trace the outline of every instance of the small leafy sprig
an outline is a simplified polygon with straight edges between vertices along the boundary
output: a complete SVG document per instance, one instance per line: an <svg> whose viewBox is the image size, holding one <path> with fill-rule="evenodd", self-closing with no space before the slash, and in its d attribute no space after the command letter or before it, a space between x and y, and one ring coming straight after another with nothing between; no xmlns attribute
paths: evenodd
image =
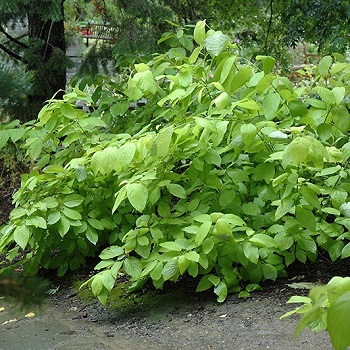
<svg viewBox="0 0 350 350"><path fill-rule="evenodd" d="M348 320L350 309L350 277L342 277L336 276L331 279L327 285L317 286L311 289L308 297L302 296L292 296L286 303L301 303L302 305L284 314L281 318L287 317L296 314L300 314L301 318L295 330L296 337L308 326L315 334L321 330L327 330L330 336L332 344L335 350L346 350L350 344L350 331Z"/></svg>

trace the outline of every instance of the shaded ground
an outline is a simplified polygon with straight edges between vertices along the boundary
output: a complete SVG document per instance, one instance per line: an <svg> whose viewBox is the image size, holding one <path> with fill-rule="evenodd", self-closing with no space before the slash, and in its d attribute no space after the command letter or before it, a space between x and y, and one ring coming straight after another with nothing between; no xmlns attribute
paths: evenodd
<svg viewBox="0 0 350 350"><path fill-rule="evenodd" d="M252 294L250 298L238 299L236 295L230 295L225 303L219 304L211 293L195 293L193 280L183 281L175 285L168 285L164 291L159 291L149 288L137 293L127 293L125 283L118 286L107 306L103 307L86 291L80 293L72 286L77 278L81 279L83 275L69 276L63 280L54 281L52 286L55 291L42 310L29 310L36 313L35 317L25 318L25 311L4 309L0 314L0 350L53 350L57 349L78 350L92 350L133 349L137 350L206 349L261 350L265 349L284 350L332 350L328 335L325 331L315 335L306 329L297 340L293 340L293 333L299 317L292 317L280 320L281 315L293 307L285 303L292 294L307 294L307 289L294 289L287 285L299 286L301 282L316 283L327 282L331 274L346 275L350 273L347 263L330 264L327 260L321 260L316 264L308 267L296 266L288 279L281 280L274 284L265 285L263 290ZM19 321L5 324L1 324L15 318Z"/></svg>
<svg viewBox="0 0 350 350"><path fill-rule="evenodd" d="M299 283L304 282L313 284L326 283L333 275L350 276L349 260L332 264L325 257L321 257L317 263L306 266L296 265L292 267L288 278L264 285L262 291L253 293L251 297L246 299L238 299L236 295L230 295L225 303L219 304L212 293L195 293L195 282L191 280L183 280L175 285L167 285L164 291L155 291L152 287L133 294L126 293L126 285L121 282L114 292L106 308L101 306L86 290L80 293L73 286L76 281L84 281L92 271L89 267L77 274L68 275L62 280L52 279L52 289L46 305L40 310L28 310L36 313L34 317L24 317L26 312L11 308L1 299L0 305L6 309L0 313L0 350L110 350L114 349L123 350L161 350L174 349L183 350L208 349L259 350L267 349L282 350L332 350L327 332L322 332L316 336L306 329L295 342L292 336L299 317L292 317L280 320L280 316L294 307L285 303L292 294L308 294L308 289L295 289L295 287L308 287ZM14 184L13 179L1 177L0 188L1 207L0 216L0 225L5 222L11 209L11 197Z"/></svg>

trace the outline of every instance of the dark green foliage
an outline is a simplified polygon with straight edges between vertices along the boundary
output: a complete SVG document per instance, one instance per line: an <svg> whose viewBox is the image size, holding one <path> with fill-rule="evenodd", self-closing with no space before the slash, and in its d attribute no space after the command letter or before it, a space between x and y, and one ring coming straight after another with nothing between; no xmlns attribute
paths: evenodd
<svg viewBox="0 0 350 350"><path fill-rule="evenodd" d="M0 271L0 296L12 301L13 301L22 308L25 308L42 305L45 301L49 287L49 282L39 277L35 276L31 277L27 277L23 276L20 272L16 272L13 268L5 268Z"/></svg>
<svg viewBox="0 0 350 350"><path fill-rule="evenodd" d="M63 4L64 0L56 1L41 0L41 1L22 0L12 1L10 6L5 2L0 2L0 8L1 44L0 49L11 58L22 64L25 70L33 74L33 83L29 92L26 107L26 115L17 115L17 117L23 120L33 119L37 114L46 100L50 98L56 93L61 94L60 90L64 90L66 83L66 68L70 65L65 55L65 45L64 22ZM14 25L19 21L28 25L28 35L20 38L16 38L12 35L6 34L4 27L12 24Z"/></svg>
<svg viewBox="0 0 350 350"><path fill-rule="evenodd" d="M24 116L24 121L26 118L26 106L28 102L28 98L27 96L31 88L31 83L32 79L31 74L25 72L18 67L9 68L4 66L0 66L0 101L1 107L0 114L4 117L12 117L16 116L19 117Z"/></svg>
<svg viewBox="0 0 350 350"><path fill-rule="evenodd" d="M320 51L332 53L333 52L344 52L349 46L350 12L349 0L311 0L307 1L291 0L284 3L281 12L281 23L285 24L284 30L286 34L286 38L287 44L294 45L299 41L303 40L317 44Z"/></svg>

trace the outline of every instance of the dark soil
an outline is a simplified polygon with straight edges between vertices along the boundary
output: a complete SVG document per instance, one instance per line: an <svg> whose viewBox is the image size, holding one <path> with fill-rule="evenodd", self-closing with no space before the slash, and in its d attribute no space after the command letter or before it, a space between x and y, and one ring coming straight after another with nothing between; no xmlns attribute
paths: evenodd
<svg viewBox="0 0 350 350"><path fill-rule="evenodd" d="M91 296L88 290L79 291L76 284L85 280L91 275L94 262L88 264L77 273L71 273L61 279L46 275L51 281L51 293L44 308L40 310L35 310L36 317L25 318L23 310L7 308L0 314L0 350L13 350L28 349L37 350L64 349L73 350L152 349L156 350L179 349L214 349L257 350L267 349L282 350L313 350L317 349L328 350L332 349L327 332L321 332L316 336L306 329L297 340L293 340L293 332L299 319L295 316L280 320L280 316L294 307L285 302L293 295L307 295L309 286L326 283L334 276L350 276L349 259L332 264L326 256L320 256L316 263L306 265L294 264L289 270L289 276L274 283L265 283L262 290L255 292L248 298L240 299L235 295L230 295L224 303L217 303L213 292L195 293L195 286L198 281L186 278L175 284L167 284L163 291L158 291L150 286L136 293L127 293L127 283L121 279L105 308ZM1 210L0 215L0 225L4 224L12 207L11 198L16 181L2 175L0 185ZM6 322L16 317L16 322Z"/></svg>

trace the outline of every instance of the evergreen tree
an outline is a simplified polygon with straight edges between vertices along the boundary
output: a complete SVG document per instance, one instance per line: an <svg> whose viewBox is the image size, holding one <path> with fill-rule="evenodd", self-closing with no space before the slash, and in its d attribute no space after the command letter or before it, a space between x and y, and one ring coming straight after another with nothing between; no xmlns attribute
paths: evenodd
<svg viewBox="0 0 350 350"><path fill-rule="evenodd" d="M66 83L66 69L70 62L66 57L65 51L64 10L63 5L65 0L15 0L13 1L4 1L0 2L0 48L5 55L6 53L8 59L20 64L24 65L26 72L33 72L33 83L32 88L28 96L28 102L26 110L26 115L20 117L25 120L35 118L38 112L46 100L51 98L57 91L65 89ZM28 30L25 36L16 37L15 34L10 34L8 29L20 23L27 26Z"/></svg>

